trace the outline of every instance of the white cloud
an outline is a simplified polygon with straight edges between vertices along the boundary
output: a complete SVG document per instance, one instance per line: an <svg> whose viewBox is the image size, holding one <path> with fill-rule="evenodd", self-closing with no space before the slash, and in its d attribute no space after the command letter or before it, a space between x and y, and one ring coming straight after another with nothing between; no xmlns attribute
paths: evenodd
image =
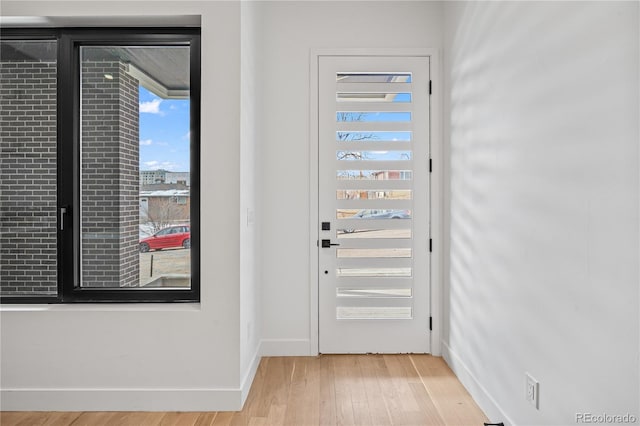
<svg viewBox="0 0 640 426"><path fill-rule="evenodd" d="M188 132L184 135L182 137L183 140L189 140L190 138L190 134L191 132L190 131Z"/></svg>
<svg viewBox="0 0 640 426"><path fill-rule="evenodd" d="M160 161L153 160L149 161L143 162L144 168L146 170L151 170L162 169L170 171L174 171L180 169L180 164L168 161L164 161L160 162Z"/></svg>
<svg viewBox="0 0 640 426"><path fill-rule="evenodd" d="M161 113L160 109L160 105L162 101L161 99L153 99L155 100L145 102L141 102L139 105L139 109L140 113L146 113L159 114Z"/></svg>
<svg viewBox="0 0 640 426"><path fill-rule="evenodd" d="M169 162L162 162L160 166L161 168L166 170L173 171L177 169L179 165L177 163Z"/></svg>
<svg viewBox="0 0 640 426"><path fill-rule="evenodd" d="M160 141L155 141L151 139L147 139L143 140L140 140L140 146L148 146L152 145L156 146L160 146L164 147L169 146L169 143L168 142Z"/></svg>

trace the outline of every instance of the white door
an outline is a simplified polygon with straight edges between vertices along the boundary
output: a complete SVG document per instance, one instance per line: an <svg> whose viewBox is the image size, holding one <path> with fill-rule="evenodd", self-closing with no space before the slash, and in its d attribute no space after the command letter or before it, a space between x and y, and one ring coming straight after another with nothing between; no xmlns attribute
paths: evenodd
<svg viewBox="0 0 640 426"><path fill-rule="evenodd" d="M430 277L429 218L429 57L357 56L320 56L318 69L319 187L318 259L319 271L319 352L324 353L425 353L430 351L429 312Z"/></svg>

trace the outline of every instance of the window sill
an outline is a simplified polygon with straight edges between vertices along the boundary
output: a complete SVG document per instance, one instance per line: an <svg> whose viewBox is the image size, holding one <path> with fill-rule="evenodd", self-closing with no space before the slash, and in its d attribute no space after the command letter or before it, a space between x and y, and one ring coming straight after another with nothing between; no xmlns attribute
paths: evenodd
<svg viewBox="0 0 640 426"><path fill-rule="evenodd" d="M80 311L103 312L188 312L190 311L197 312L201 311L201 303L135 303L119 304L89 303L81 304L24 304L0 305L0 312L40 312L44 311L57 312L71 312Z"/></svg>

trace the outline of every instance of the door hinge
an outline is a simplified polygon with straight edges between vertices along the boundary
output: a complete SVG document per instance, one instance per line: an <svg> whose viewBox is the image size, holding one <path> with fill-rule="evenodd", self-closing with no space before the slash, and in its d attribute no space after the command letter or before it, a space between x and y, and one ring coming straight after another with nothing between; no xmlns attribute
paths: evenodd
<svg viewBox="0 0 640 426"><path fill-rule="evenodd" d="M432 160L433 159L429 158L429 171L431 174L432 170Z"/></svg>
<svg viewBox="0 0 640 426"><path fill-rule="evenodd" d="M432 92L432 82L430 79L429 84L429 93L431 96Z"/></svg>
<svg viewBox="0 0 640 426"><path fill-rule="evenodd" d="M433 247L433 243L431 237L429 240L429 252L432 252Z"/></svg>
<svg viewBox="0 0 640 426"><path fill-rule="evenodd" d="M433 321L432 322L432 318L430 315L429 320L429 330L432 331Z"/></svg>

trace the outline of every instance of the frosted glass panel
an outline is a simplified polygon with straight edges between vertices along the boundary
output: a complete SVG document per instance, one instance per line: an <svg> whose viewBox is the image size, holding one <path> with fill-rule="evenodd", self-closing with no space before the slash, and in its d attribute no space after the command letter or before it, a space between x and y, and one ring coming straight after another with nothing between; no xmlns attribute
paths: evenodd
<svg viewBox="0 0 640 426"><path fill-rule="evenodd" d="M363 219L370 220L393 219L411 219L411 210L371 209L356 210L350 209L336 209L336 218L341 219L347 219L358 220Z"/></svg>
<svg viewBox="0 0 640 426"><path fill-rule="evenodd" d="M336 102L383 102L406 103L410 103L412 99L412 94L408 92L400 93L376 92L362 92L354 93L340 92L336 94Z"/></svg>
<svg viewBox="0 0 640 426"><path fill-rule="evenodd" d="M337 268L336 273L337 277L412 277L412 268L410 267L384 268L374 267L372 268Z"/></svg>
<svg viewBox="0 0 640 426"><path fill-rule="evenodd" d="M342 83L408 83L412 81L412 73L336 73L336 81Z"/></svg>
<svg viewBox="0 0 640 426"><path fill-rule="evenodd" d="M367 298L390 297L402 297L407 298L412 296L412 289L410 288L382 289L378 288L337 288L336 293L337 297L362 297Z"/></svg>
<svg viewBox="0 0 640 426"><path fill-rule="evenodd" d="M336 122L411 122L411 112L336 112Z"/></svg>
<svg viewBox="0 0 640 426"><path fill-rule="evenodd" d="M338 259L339 258L411 258L412 254L411 248L374 248L370 249L354 248L336 249Z"/></svg>
<svg viewBox="0 0 640 426"><path fill-rule="evenodd" d="M412 233L410 229L372 229L350 228L345 228L341 229L337 229L337 237L340 239L366 239L368 238L375 239L379 238L384 239L394 238L403 239L411 238Z"/></svg>
<svg viewBox="0 0 640 426"><path fill-rule="evenodd" d="M412 159L412 151L380 151L337 151L336 156L338 160L343 161L407 161Z"/></svg>
<svg viewBox="0 0 640 426"><path fill-rule="evenodd" d="M408 200L412 199L412 190L363 190L354 189L352 190L337 190L336 195L337 199L342 200L352 199L385 200Z"/></svg>
<svg viewBox="0 0 640 426"><path fill-rule="evenodd" d="M337 307L336 312L337 319L398 319L412 319L412 307Z"/></svg>
<svg viewBox="0 0 640 426"><path fill-rule="evenodd" d="M338 170L336 176L338 180L412 180L412 170Z"/></svg>
<svg viewBox="0 0 640 426"><path fill-rule="evenodd" d="M412 131L336 131L336 141L353 142L359 141L372 142L378 141L381 142L408 142L412 140Z"/></svg>

